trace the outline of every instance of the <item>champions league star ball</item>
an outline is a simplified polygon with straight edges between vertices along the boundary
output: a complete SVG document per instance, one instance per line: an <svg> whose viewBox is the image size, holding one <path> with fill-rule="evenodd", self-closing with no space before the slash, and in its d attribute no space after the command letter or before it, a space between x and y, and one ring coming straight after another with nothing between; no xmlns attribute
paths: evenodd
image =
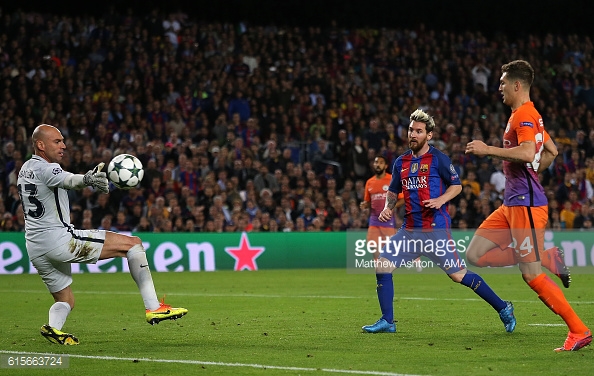
<svg viewBox="0 0 594 376"><path fill-rule="evenodd" d="M119 189L130 189L136 187L141 181L144 175L143 167L141 161L135 156L128 154L121 154L114 157L108 165L107 174L110 181Z"/></svg>

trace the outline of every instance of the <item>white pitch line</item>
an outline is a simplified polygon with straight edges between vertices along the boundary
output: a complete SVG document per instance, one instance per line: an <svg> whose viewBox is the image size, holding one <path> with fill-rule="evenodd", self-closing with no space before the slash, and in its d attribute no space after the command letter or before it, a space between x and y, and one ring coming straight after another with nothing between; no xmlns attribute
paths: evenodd
<svg viewBox="0 0 594 376"><path fill-rule="evenodd" d="M551 327L564 327L567 325L565 324L556 324L538 323L535 323L531 324L526 324L529 326L534 326Z"/></svg>
<svg viewBox="0 0 594 376"><path fill-rule="evenodd" d="M168 292L168 296L212 297L230 297L253 298L280 298L303 299L369 299L373 295L365 296L352 296L330 295L290 295L268 294L260 294L238 293L234 294L230 293L195 293L173 292ZM408 300L431 301L471 301L482 302L482 299L474 298L450 298L428 297L395 296L394 300ZM102 291L80 290L75 290L75 294L110 295L138 295L138 292L130 291ZM0 293L44 294L47 294L47 290L0 290ZM514 303L535 303L542 304L538 298L531 300L513 300ZM594 301L569 301L570 304L594 304Z"/></svg>
<svg viewBox="0 0 594 376"><path fill-rule="evenodd" d="M161 363L171 363L195 365L205 365L229 367L259 368L264 370L268 369L285 370L289 371L322 372L350 374L386 376L420 376L416 375L395 373L375 371L367 371L325 368L317 368L297 367L268 365L245 363L233 363L206 361L190 360L162 359L140 358L130 358L107 356L93 356L73 354L63 354L32 352L23 352L0 350L0 353L22 355L22 354L47 356L66 355L71 358L79 358L97 360L135 361L139 361Z"/></svg>

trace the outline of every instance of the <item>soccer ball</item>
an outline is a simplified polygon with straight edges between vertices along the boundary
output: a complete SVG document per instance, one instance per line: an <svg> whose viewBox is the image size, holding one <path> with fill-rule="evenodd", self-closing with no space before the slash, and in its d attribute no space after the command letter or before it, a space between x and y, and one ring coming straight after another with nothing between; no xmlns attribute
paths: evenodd
<svg viewBox="0 0 594 376"><path fill-rule="evenodd" d="M114 157L109 164L107 170L107 175L110 181L119 189L130 189L136 187L141 181L143 179L144 173L143 167L141 161L135 156L128 154L121 154Z"/></svg>

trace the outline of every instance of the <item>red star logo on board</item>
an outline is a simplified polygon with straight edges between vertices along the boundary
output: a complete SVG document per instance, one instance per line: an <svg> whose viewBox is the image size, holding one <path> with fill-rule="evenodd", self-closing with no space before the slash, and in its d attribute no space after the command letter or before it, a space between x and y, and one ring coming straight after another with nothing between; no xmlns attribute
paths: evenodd
<svg viewBox="0 0 594 376"><path fill-rule="evenodd" d="M225 252L227 253L235 259L234 271L241 271L245 269L252 271L258 270L258 268L255 260L265 251L265 247L253 247L250 245L248 237L246 232L242 232L240 243L238 247L225 247Z"/></svg>

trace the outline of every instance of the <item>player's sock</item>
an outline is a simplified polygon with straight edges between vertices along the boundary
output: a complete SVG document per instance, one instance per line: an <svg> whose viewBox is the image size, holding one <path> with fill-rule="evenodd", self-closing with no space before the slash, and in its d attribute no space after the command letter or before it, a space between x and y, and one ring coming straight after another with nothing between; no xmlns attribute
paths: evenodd
<svg viewBox="0 0 594 376"><path fill-rule="evenodd" d="M156 294L145 251L142 245L136 244L127 253L127 258L131 275L139 289L145 305L145 309L153 310L158 309L160 305Z"/></svg>
<svg viewBox="0 0 594 376"><path fill-rule="evenodd" d="M480 257L475 266L484 267L490 266L493 267L500 267L509 266L517 264L515 257L515 249L508 247L503 250L498 247L490 250Z"/></svg>
<svg viewBox="0 0 594 376"><path fill-rule="evenodd" d="M474 291L480 297L487 302L498 312L499 312L506 307L506 303L496 294L484 280L481 276L467 269L467 271L461 282L461 284L468 287Z"/></svg>
<svg viewBox="0 0 594 376"><path fill-rule="evenodd" d="M551 309L556 314L562 317L572 333L585 333L588 329L574 311L571 306L567 301L562 291L545 273L542 273L527 284L538 294L538 296L545 305Z"/></svg>
<svg viewBox="0 0 594 376"><path fill-rule="evenodd" d="M71 310L71 308L69 304L65 302L56 302L50 307L49 312L49 325L57 330L61 330Z"/></svg>
<svg viewBox="0 0 594 376"><path fill-rule="evenodd" d="M394 320L393 307L394 290L392 274L390 273L376 273L377 285L377 293L381 311L382 313L382 318L384 319L389 323L393 323Z"/></svg>

